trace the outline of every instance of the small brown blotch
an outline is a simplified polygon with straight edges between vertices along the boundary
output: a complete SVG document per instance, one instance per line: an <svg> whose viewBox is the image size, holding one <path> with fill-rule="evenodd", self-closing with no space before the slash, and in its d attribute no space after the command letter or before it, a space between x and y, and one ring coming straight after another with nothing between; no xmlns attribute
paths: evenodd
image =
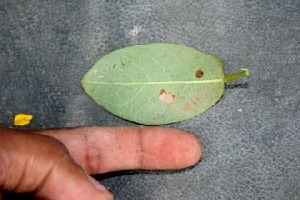
<svg viewBox="0 0 300 200"><path fill-rule="evenodd" d="M169 104L173 102L175 100L176 96L177 95L171 94L172 93L166 91L165 89L161 89L159 95L159 100L165 103Z"/></svg>
<svg viewBox="0 0 300 200"><path fill-rule="evenodd" d="M200 69L198 69L195 74L197 78L201 78L204 74L204 72Z"/></svg>
<svg viewBox="0 0 300 200"><path fill-rule="evenodd" d="M191 109L191 105L188 103L186 103L184 108L186 112L187 111Z"/></svg>
<svg viewBox="0 0 300 200"><path fill-rule="evenodd" d="M224 63L222 61L222 65L221 66L224 73Z"/></svg>

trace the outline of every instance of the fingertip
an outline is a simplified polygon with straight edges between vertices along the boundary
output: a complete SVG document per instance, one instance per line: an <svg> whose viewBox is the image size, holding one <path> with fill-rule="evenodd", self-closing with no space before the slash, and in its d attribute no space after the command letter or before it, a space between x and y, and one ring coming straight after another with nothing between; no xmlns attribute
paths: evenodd
<svg viewBox="0 0 300 200"><path fill-rule="evenodd" d="M87 175L87 177L90 182L98 191L102 192L111 193L106 187L101 184L91 176Z"/></svg>
<svg viewBox="0 0 300 200"><path fill-rule="evenodd" d="M106 187L102 185L96 180L92 177L88 175L87 176L88 180L90 183L96 190L95 194L95 198L89 198L91 199L108 200L113 200L113 195Z"/></svg>
<svg viewBox="0 0 300 200"><path fill-rule="evenodd" d="M38 193L36 194L38 198L45 199L57 200L66 199L78 199L87 200L91 199L100 200L109 200L113 199L113 194L110 192L103 186L91 177L87 175L84 171L76 167L68 171L60 170L52 173L48 178L48 179Z"/></svg>
<svg viewBox="0 0 300 200"><path fill-rule="evenodd" d="M170 128L158 127L150 127L145 133L146 142L144 142L145 146L145 155L144 157L146 166L149 166L149 168L170 169L179 169L189 167L194 165L198 163L201 158L202 154L202 146L198 138L193 134L182 130Z"/></svg>
<svg viewBox="0 0 300 200"><path fill-rule="evenodd" d="M177 138L177 148L175 148L174 153L175 155L176 153L179 158L181 157L183 159L179 159L178 166L178 168L184 168L192 166L197 164L200 160L202 156L202 146L200 141L196 135L192 133L182 130L176 129L172 129L173 133L179 135L175 138Z"/></svg>
<svg viewBox="0 0 300 200"><path fill-rule="evenodd" d="M192 166L198 163L201 159L203 151L203 148L200 142L200 141L197 136L191 133L187 133L187 138L189 139L186 139L186 146L190 147L190 151L185 155L187 159L187 163L185 163L189 166Z"/></svg>

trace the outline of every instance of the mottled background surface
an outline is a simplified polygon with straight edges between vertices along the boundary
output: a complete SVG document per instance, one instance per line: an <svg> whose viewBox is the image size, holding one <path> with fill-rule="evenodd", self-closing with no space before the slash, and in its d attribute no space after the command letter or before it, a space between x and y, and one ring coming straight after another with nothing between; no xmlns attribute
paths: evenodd
<svg viewBox="0 0 300 200"><path fill-rule="evenodd" d="M224 60L227 74L231 73L245 66L251 70L251 76L240 80L235 83L249 82L248 88L227 89L223 98L219 103L204 114L183 122L169 125L195 133L203 143L204 153L202 161L193 168L177 172L148 172L112 174L102 181L116 194L116 199L177 199L300 199L300 35L300 0L268 0L264 1L256 0L198 0L170 0L166 1L154 0L132 0L128 1L108 0L48 0L0 0L0 125L12 126L13 115L22 112L34 114L35 118L33 122L28 128L68 127L90 125L130 126L134 125L110 114L93 102L81 89L80 80L84 73L100 58L113 50L130 45L154 42L169 42L191 46L215 55Z"/></svg>

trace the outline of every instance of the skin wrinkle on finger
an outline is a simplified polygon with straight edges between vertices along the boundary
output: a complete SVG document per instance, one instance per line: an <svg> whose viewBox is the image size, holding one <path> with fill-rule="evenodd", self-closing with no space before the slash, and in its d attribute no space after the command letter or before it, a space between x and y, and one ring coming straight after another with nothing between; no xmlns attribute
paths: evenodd
<svg viewBox="0 0 300 200"><path fill-rule="evenodd" d="M85 127L83 127L79 129L80 133L83 137L84 154L84 162L86 167L86 171L91 171L90 158L89 147L90 143L89 142L89 138L87 134L87 128Z"/></svg>
<svg viewBox="0 0 300 200"><path fill-rule="evenodd" d="M116 140L117 144L118 142L119 150L114 152L113 156L117 158L119 158L115 161L116 162L111 164L111 169L115 170L115 171L123 168L126 169L142 169L146 167L144 163L145 163L145 157L147 156L148 152L144 145L145 143L145 137L144 130L146 129L136 128L132 129L132 128L121 128L117 130L114 129L112 134L115 135L115 141L111 141L112 145ZM115 166L120 165L119 167L114 167L115 164Z"/></svg>
<svg viewBox="0 0 300 200"><path fill-rule="evenodd" d="M118 149L118 151L113 152L113 156L117 158L120 158L115 161L112 161L115 162L119 166L121 162L126 163L126 164L122 166L126 169L130 168L131 169L139 169L144 168L144 160L145 156L147 153L144 148L144 142L143 129L137 128L132 129L124 128L123 129L115 130L116 129L111 129L111 134L113 138L114 139L110 142L113 144L113 143L117 143ZM116 164L112 163L112 166Z"/></svg>
<svg viewBox="0 0 300 200"><path fill-rule="evenodd" d="M138 130L140 129L135 129L131 131L127 131L127 129L117 129L119 130L111 129L107 129L108 134L107 135L109 140L107 141L111 144L109 145L114 145L118 147L111 151L109 157L114 157L115 159L114 160L110 159L111 163L104 162L104 164L113 169L115 164L115 166L119 165L119 166L124 168L128 168L128 167L133 169L142 167L141 166L142 161L143 163L143 158L144 154L142 145L141 141L141 131Z"/></svg>
<svg viewBox="0 0 300 200"><path fill-rule="evenodd" d="M94 132L92 127L81 127L79 128L74 128L55 131L54 130L50 130L39 132L41 134L50 135L55 138L62 142L68 149L75 162L80 166L84 167L85 169L88 173L92 171L94 171L94 166L97 166L96 165L92 163L96 161L94 160L101 160L101 152L98 148L97 142L98 143L102 143L99 141L93 141L93 139L89 137L87 132L89 132L89 135Z"/></svg>
<svg viewBox="0 0 300 200"><path fill-rule="evenodd" d="M54 170L54 166L52 166L44 176L44 177L41 181L39 185L38 184L35 190L35 191L37 194L40 193L40 190L41 192L44 187L45 189L46 182L49 178L53 172Z"/></svg>
<svg viewBox="0 0 300 200"><path fill-rule="evenodd" d="M24 166L22 171L21 174L16 182L17 183L13 186L15 187L10 190L14 191L18 191L21 187L22 189L22 184L24 179L25 181L27 170L28 170L28 166L30 165L31 158L30 160L26 160L26 162L24 162Z"/></svg>
<svg viewBox="0 0 300 200"><path fill-rule="evenodd" d="M141 128L137 128L137 135L138 139L137 146L137 153L136 151L137 157L139 161L138 161L140 168L144 168L144 154L146 154L146 153L144 149L144 138L142 134L142 130Z"/></svg>
<svg viewBox="0 0 300 200"><path fill-rule="evenodd" d="M101 149L101 145L98 144L103 142L104 141L99 142L96 138L93 138L89 137L87 128L83 128L83 131L80 131L80 133L84 139L83 141L84 145L83 143L84 148L83 158L85 166L85 170L89 173L93 172L94 171L98 168L103 165L101 161L102 161L102 157L103 157ZM94 133L94 129L93 127L88 131Z"/></svg>
<svg viewBox="0 0 300 200"><path fill-rule="evenodd" d="M84 134L81 134L82 130L86 127L81 127L83 128L69 129L55 130L49 129L51 130L36 131L37 134L39 134L53 137L65 145L71 155L72 159L79 165L81 166L85 166L85 160L81 158L86 153L85 149L86 147L84 146L85 142ZM72 154L75 150L77 154ZM66 135L66 132L70 132L68 133Z"/></svg>

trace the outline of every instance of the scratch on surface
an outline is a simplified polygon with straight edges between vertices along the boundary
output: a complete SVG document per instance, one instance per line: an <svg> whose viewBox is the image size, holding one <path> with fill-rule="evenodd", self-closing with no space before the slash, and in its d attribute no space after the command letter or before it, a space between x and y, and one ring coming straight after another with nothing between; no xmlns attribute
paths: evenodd
<svg viewBox="0 0 300 200"><path fill-rule="evenodd" d="M132 29L125 35L128 37L135 37L136 36L141 32L142 28L141 26L135 25L134 25L133 29Z"/></svg>

